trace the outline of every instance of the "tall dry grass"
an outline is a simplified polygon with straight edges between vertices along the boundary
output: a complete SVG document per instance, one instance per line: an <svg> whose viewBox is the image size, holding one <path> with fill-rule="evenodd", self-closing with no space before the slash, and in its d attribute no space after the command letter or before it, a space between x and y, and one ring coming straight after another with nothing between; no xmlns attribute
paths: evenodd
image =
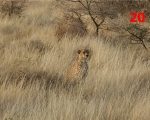
<svg viewBox="0 0 150 120"><path fill-rule="evenodd" d="M96 38L91 36L81 37L76 36L72 39L66 35L58 42L54 34L55 29L54 25L56 18L60 12L55 8L51 9L52 3L47 3L33 2L28 7L24 14L24 18L15 18L11 19L7 18L1 19L0 26L0 83L0 119L3 120L8 119L17 120L94 120L150 120L150 81L149 56L141 46L135 46L129 45L122 40L112 40L108 38L101 38L103 37ZM91 51L91 58L89 61L89 72L84 84L76 87L72 88L66 90L64 86L61 85L64 75L70 65L76 58L76 50L81 48L89 48Z"/></svg>

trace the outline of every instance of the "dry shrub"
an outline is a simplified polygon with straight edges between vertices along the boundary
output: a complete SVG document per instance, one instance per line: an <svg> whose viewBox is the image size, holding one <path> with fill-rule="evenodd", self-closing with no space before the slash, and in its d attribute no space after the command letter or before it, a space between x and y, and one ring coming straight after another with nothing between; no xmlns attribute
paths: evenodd
<svg viewBox="0 0 150 120"><path fill-rule="evenodd" d="M37 52L42 54L43 55L46 51L50 51L52 48L52 46L48 44L43 43L42 41L37 39L38 40L31 40L28 47L29 53L30 51L33 52Z"/></svg>
<svg viewBox="0 0 150 120"><path fill-rule="evenodd" d="M33 51L36 50L39 52L41 52L45 51L45 45L39 40L32 40L29 45L29 50Z"/></svg>
<svg viewBox="0 0 150 120"><path fill-rule="evenodd" d="M67 34L68 35L72 37L76 36L77 35L81 37L85 35L86 35L87 31L86 33L86 27L81 21L77 19L71 18L71 16L64 15L62 19L57 22L56 27L55 36L59 37L57 38L60 39L65 35Z"/></svg>
<svg viewBox="0 0 150 120"><path fill-rule="evenodd" d="M4 16L7 15L12 16L10 15L16 14L14 15L19 15L20 16L22 12L22 10L23 12L27 4L27 0L1 0L0 3L1 8L1 12Z"/></svg>

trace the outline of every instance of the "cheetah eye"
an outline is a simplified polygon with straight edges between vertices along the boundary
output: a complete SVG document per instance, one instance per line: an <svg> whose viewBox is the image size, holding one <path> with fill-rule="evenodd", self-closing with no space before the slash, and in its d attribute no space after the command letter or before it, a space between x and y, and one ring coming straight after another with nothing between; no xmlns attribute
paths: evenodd
<svg viewBox="0 0 150 120"><path fill-rule="evenodd" d="M85 54L85 52L82 53Z"/></svg>

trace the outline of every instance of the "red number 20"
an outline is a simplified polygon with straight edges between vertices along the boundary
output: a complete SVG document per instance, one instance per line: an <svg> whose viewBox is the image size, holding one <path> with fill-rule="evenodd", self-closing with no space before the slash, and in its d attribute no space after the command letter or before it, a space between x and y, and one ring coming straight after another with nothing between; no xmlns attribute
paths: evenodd
<svg viewBox="0 0 150 120"><path fill-rule="evenodd" d="M137 14L134 12L132 12L129 14L133 17L130 19L130 22L138 22L136 21L140 22L144 22L146 17L144 13L142 12L141 12ZM137 18L139 20L136 20L136 16Z"/></svg>

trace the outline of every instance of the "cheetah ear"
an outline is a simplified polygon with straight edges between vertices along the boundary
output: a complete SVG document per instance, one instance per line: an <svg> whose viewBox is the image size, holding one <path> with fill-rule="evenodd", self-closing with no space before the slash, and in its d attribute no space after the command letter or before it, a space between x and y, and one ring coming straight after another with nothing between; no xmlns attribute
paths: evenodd
<svg viewBox="0 0 150 120"><path fill-rule="evenodd" d="M78 52L79 55L81 51L81 50L76 51Z"/></svg>
<svg viewBox="0 0 150 120"><path fill-rule="evenodd" d="M89 54L91 52L88 50L85 51Z"/></svg>

